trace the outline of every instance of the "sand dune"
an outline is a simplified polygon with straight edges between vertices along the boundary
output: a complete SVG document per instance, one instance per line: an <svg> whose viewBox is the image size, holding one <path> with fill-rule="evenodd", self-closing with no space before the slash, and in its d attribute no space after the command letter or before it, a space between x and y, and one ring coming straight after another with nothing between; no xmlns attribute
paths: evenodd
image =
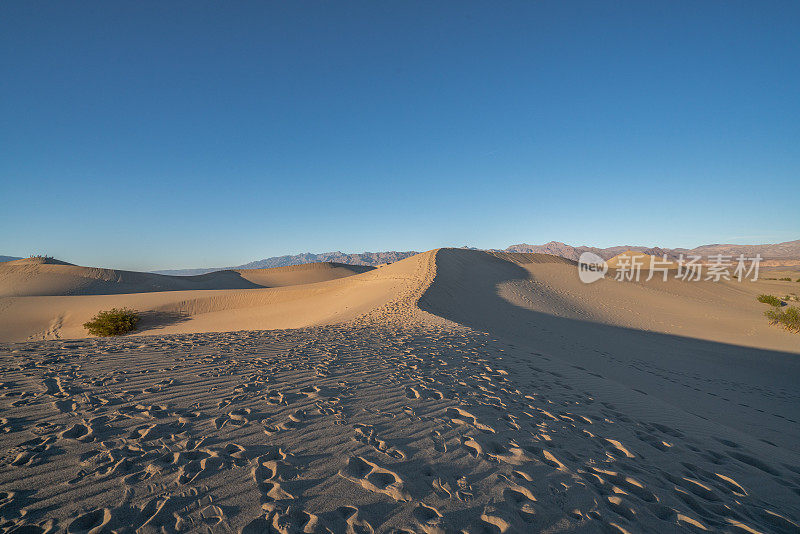
<svg viewBox="0 0 800 534"><path fill-rule="evenodd" d="M175 276L120 270L84 267L74 265L49 258L28 258L0 264L0 297L15 296L98 295L169 291L225 289L245 289L263 287L277 287L313 283L340 278L369 271L372 267L340 264L328 262L267 269L227 270L192 276Z"/></svg>
<svg viewBox="0 0 800 534"><path fill-rule="evenodd" d="M87 335L82 325L99 311L116 307L129 307L142 313L141 333L173 333L230 331L252 329L291 328L349 320L376 308L403 293L401 289L424 254L378 269L362 266L347 266L336 264L315 264L259 270L226 271L191 277L175 277L142 273L127 273L110 281L103 280L104 287L129 288L136 282L139 287L152 287L149 281L165 279L174 286L172 290L98 295L90 294L76 295L0 297L0 340L19 341L30 339L76 338ZM81 283L95 270L83 267L53 266L66 268L51 277L51 269L33 280L45 280L50 288L76 288L74 270L79 270ZM233 275L254 289L210 289L226 281L231 281ZM201 289L179 290L180 285L186 283L200 285ZM45 284L33 282L29 286L40 287ZM260 287L269 284L277 287Z"/></svg>
<svg viewBox="0 0 800 534"><path fill-rule="evenodd" d="M677 280L672 272L664 282L662 273L657 273L647 282L649 273L643 272L640 282L616 282L612 274L596 283L584 284L579 280L574 261L541 254L496 253L492 255L470 251L444 249L437 252L437 277L426 294L423 308L461 323L477 326L484 330L518 333L528 329L522 326L530 321L529 311L557 317L767 349L800 351L800 343L797 336L768 324L763 317L764 307L755 300L760 293L782 294L795 289L796 284L771 280L748 281L692 282Z"/></svg>
<svg viewBox="0 0 800 534"><path fill-rule="evenodd" d="M272 288L171 291L131 294L3 297L0 301L0 337L5 340L51 337L84 337L79 324L97 310L125 304L145 312L141 335L112 339L41 340L0 344L0 448L7 451L0 465L0 529L34 532L359 532L798 532L800 520L800 367L798 337L765 323L756 293L783 291L789 282L724 283L579 281L575 263L555 256L441 249L345 278Z"/></svg>
<svg viewBox="0 0 800 534"><path fill-rule="evenodd" d="M766 323L762 316L764 308L754 300L757 294L787 292L786 282L771 280L750 281L684 282L657 272L649 282L646 271L639 282L616 282L609 277L593 284L581 284L573 261L552 255L443 249L424 253L378 269L334 264L312 264L271 269L226 271L191 277L178 277L60 265L24 264L10 265L1 287L7 292L37 292L36 296L0 297L0 341L85 337L82 324L99 310L126 306L144 313L142 332L181 333L301 327L350 320L380 308L388 302L406 299L405 310L417 309L416 300L423 298L423 309L454 321L493 331L519 332L528 311L564 318L767 349L798 350L797 336ZM172 286L170 290L155 290L156 283ZM17 273L34 267L28 279ZM57 296L46 296L46 290L61 291ZM77 296L69 291L83 291Z"/></svg>
<svg viewBox="0 0 800 534"><path fill-rule="evenodd" d="M650 282L632 283L607 279L586 285L577 278L574 267L558 262L534 264L513 255L504 256L510 261L499 261L487 256L481 259L466 250L438 250L437 276L420 303L420 308L463 325L557 355L560 359L657 396L663 400L715 418L743 431L756 430L762 422L742 417L741 410L731 411L729 403L708 397L705 390L663 388L662 377L674 372L675 377L697 376L741 387L762 388L793 388L800 375L800 359L787 353L800 354L800 336L769 324L762 315L765 308L754 298L761 293L777 293L788 284L776 281L740 282L682 282L672 278L665 282L655 277ZM770 438L787 444L793 439L800 439L800 429L779 426L770 431ZM777 411L769 403L759 409ZM748 394L740 391L736 396L743 400Z"/></svg>

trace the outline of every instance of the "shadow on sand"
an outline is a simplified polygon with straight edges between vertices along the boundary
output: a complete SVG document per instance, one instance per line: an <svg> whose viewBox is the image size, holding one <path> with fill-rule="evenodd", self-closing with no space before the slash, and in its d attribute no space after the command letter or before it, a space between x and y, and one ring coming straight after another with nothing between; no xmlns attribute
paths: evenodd
<svg viewBox="0 0 800 534"><path fill-rule="evenodd" d="M172 311L167 311L150 310L139 312L140 320L138 327L139 331L150 330L157 330L169 326L182 323L187 321L191 318L188 314Z"/></svg>
<svg viewBox="0 0 800 534"><path fill-rule="evenodd" d="M781 429L769 438L791 447L800 436L800 355L786 352L766 350L628 328L552 315L516 306L498 295L498 286L504 282L530 279L529 273L518 265L488 254L480 261L475 261L475 252L445 249L437 252L437 276L418 304L423 310L501 338L534 355L547 354L590 372L597 377L613 381L681 408L687 412L744 432L754 432L761 425Z"/></svg>

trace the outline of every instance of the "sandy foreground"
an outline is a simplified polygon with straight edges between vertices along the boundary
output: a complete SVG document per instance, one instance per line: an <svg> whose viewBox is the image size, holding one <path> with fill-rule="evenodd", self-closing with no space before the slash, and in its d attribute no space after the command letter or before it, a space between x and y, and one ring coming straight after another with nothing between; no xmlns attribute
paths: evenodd
<svg viewBox="0 0 800 534"><path fill-rule="evenodd" d="M153 278L105 272L98 277L72 265L30 266L0 277L0 397L0 532L7 532L486 532L800 532L800 336L768 324L756 294L796 292L800 284L780 281L704 282L580 283L574 263L553 256L440 249L376 269L345 272L337 265L280 273L224 274L200 287L153 286ZM111 339L85 338L81 324L98 310L130 305L145 314L140 335Z"/></svg>

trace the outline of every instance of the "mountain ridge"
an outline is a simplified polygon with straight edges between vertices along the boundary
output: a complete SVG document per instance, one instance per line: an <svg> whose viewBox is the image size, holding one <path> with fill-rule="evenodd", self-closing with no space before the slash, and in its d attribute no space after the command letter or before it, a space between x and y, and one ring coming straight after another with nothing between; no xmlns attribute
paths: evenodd
<svg viewBox="0 0 800 534"><path fill-rule="evenodd" d="M256 269L283 267L313 263L328 262L353 265L375 266L387 263L393 263L417 254L417 251L392 251L376 252L346 253L339 251L332 251L317 254L309 252L293 255L287 255L267 258L253 261L239 266L216 268L180 269L150 271L156 274L164 274L176 276L198 275L221 270Z"/></svg>
<svg viewBox="0 0 800 534"><path fill-rule="evenodd" d="M683 248L671 248L624 245L602 248L586 246L573 246L560 242L554 241L541 245L531 245L524 243L510 246L504 250L510 252L543 253L556 255L577 261L582 252L592 252L607 260L623 252L632 251L660 257L665 255L670 259L677 259L681 255L699 255L706 257L719 254L732 256L742 254L749 257L761 254L763 260L777 260L800 259L800 240L772 244L746 245L724 244L714 244L702 245L691 249Z"/></svg>

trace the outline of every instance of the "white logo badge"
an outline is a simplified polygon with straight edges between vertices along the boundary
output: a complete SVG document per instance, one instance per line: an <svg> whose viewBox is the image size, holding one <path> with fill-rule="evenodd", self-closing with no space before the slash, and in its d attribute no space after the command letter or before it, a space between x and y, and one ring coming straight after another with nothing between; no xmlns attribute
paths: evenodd
<svg viewBox="0 0 800 534"><path fill-rule="evenodd" d="M579 277L582 282L588 284L596 281L604 277L608 270L608 264L598 255L591 252L584 252L580 255L578 264L579 272Z"/></svg>

